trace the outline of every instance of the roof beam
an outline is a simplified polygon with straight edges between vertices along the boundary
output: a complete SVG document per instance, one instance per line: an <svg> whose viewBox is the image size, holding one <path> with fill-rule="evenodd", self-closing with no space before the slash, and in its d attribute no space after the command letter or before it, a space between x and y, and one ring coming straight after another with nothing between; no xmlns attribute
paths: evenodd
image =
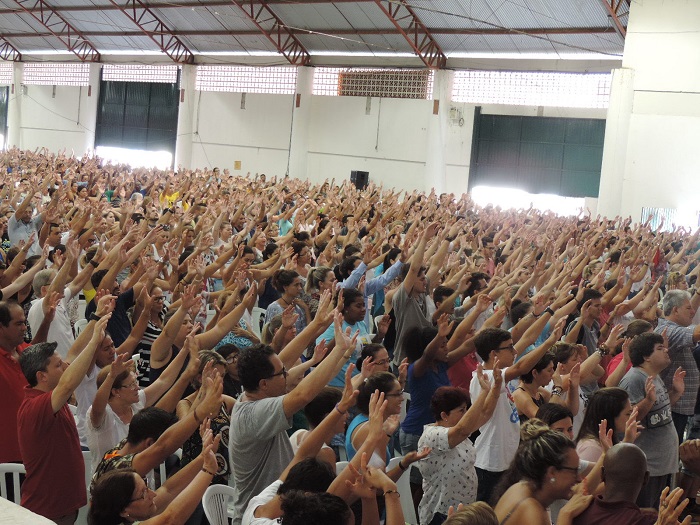
<svg viewBox="0 0 700 525"><path fill-rule="evenodd" d="M311 57L309 53L298 38L287 27L277 15L267 6L267 2L260 3L255 0L231 0L231 2L238 6L246 15L270 41L276 48L292 65L301 66L310 64Z"/></svg>
<svg viewBox="0 0 700 525"><path fill-rule="evenodd" d="M626 26L622 23L621 19L625 16L629 15L630 7L630 0L600 0L606 9L608 16L611 20L616 31L622 38L624 40L626 37Z"/></svg>
<svg viewBox="0 0 700 525"><path fill-rule="evenodd" d="M441 69L445 67L447 58L437 42L409 5L403 0L375 0L376 4L392 22L397 29L405 38L414 51L428 68Z"/></svg>
<svg viewBox="0 0 700 525"><path fill-rule="evenodd" d="M485 28L481 29L457 28L430 28L432 35L442 34L447 35L498 35L521 34L544 35L575 34L608 34L618 32L612 27L584 27L578 28L567 27L563 28L530 28L516 29ZM386 29L289 29L289 32L293 34L312 34L336 36L355 35L380 35L384 34L391 35L401 34L396 28ZM259 36L261 31L255 30L173 30L169 33L176 36ZM123 37L139 37L144 35L139 31L82 31L83 36ZM53 33L23 32L16 33L3 33L4 38L12 38L50 37Z"/></svg>
<svg viewBox="0 0 700 525"><path fill-rule="evenodd" d="M66 20L51 6L43 0L15 0L22 10L30 15L47 28L51 34L57 38L72 52L82 61L87 62L100 62L100 54L94 46L75 28Z"/></svg>
<svg viewBox="0 0 700 525"><path fill-rule="evenodd" d="M0 59L7 61L13 61L17 62L21 61L22 56L20 52L8 41L4 37L0 36Z"/></svg>
<svg viewBox="0 0 700 525"><path fill-rule="evenodd" d="M194 63L194 55L180 39L155 15L151 9L140 0L126 0L124 6L115 0L109 0L116 6L131 20L141 29L141 31L154 41L164 53L168 55L174 62L179 63L191 64Z"/></svg>

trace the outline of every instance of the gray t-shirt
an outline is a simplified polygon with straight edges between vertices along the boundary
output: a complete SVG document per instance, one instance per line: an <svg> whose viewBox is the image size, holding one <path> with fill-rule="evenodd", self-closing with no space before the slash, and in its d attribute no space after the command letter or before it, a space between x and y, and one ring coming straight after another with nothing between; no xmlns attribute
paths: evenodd
<svg viewBox="0 0 700 525"><path fill-rule="evenodd" d="M406 291L402 284L392 298L392 303L396 320L396 339L395 343L393 363L398 367L406 355L404 346L408 330L414 327L423 327L432 326L432 323L428 316L426 302L426 295L422 294L416 298L411 297Z"/></svg>
<svg viewBox="0 0 700 525"><path fill-rule="evenodd" d="M678 469L678 439L673 422L671 412L670 398L663 381L657 376L654 380L656 391L656 400L644 419L640 421L644 427L635 443L647 456L648 470L651 476L660 476L675 473ZM632 367L620 381L619 387L627 391L630 397L630 401L633 405L642 401L646 397L645 384L648 376L645 371L637 367Z"/></svg>
<svg viewBox="0 0 700 525"><path fill-rule="evenodd" d="M251 498L259 494L267 487L276 480L293 459L292 447L286 432L292 423L286 418L283 407L283 396L253 401L240 401L235 404L232 413L228 447L235 493L234 499L235 513L233 524L240 525L243 514Z"/></svg>

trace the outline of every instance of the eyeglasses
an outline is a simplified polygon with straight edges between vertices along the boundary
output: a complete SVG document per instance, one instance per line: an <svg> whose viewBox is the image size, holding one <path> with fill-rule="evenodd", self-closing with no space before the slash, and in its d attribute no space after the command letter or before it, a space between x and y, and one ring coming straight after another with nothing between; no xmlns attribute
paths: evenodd
<svg viewBox="0 0 700 525"><path fill-rule="evenodd" d="M514 351L515 349L513 344L503 347L499 347L495 350L497 351L508 350Z"/></svg>
<svg viewBox="0 0 700 525"><path fill-rule="evenodd" d="M130 504L131 503L147 499L150 489L148 485L148 480L145 476L144 478L142 478L146 486L144 488L140 496L136 498L130 500Z"/></svg>
<svg viewBox="0 0 700 525"><path fill-rule="evenodd" d="M404 388L399 391L394 393L387 393L386 392L385 397L396 397L403 396L404 392Z"/></svg>
<svg viewBox="0 0 700 525"><path fill-rule="evenodd" d="M123 385L120 387L118 388L133 389L138 389L138 382L136 381L133 382L128 384Z"/></svg>
<svg viewBox="0 0 700 525"><path fill-rule="evenodd" d="M231 364L234 362L238 359L238 355L236 354L232 355L231 355L226 358L226 362L229 364Z"/></svg>
<svg viewBox="0 0 700 525"><path fill-rule="evenodd" d="M286 379L288 375L288 373L286 369L287 368L283 366L282 370L279 372L275 373L268 377L268 379L278 376L282 376Z"/></svg>
<svg viewBox="0 0 700 525"><path fill-rule="evenodd" d="M561 467L557 467L557 470L568 470L577 473L579 472L579 468L577 465L577 467L559 466Z"/></svg>
<svg viewBox="0 0 700 525"><path fill-rule="evenodd" d="M382 366L387 364L391 361L388 359L382 359L384 360L375 361L373 364Z"/></svg>

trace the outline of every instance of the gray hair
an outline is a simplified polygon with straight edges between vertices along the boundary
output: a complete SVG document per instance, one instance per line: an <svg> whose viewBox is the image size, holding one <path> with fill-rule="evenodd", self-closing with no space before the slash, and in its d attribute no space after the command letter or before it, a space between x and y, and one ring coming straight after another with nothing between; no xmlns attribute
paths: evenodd
<svg viewBox="0 0 700 525"><path fill-rule="evenodd" d="M35 387L38 383L36 375L38 371L46 371L50 359L54 354L57 347L57 342L39 343L26 348L19 356L19 363L23 373L28 382L30 387Z"/></svg>
<svg viewBox="0 0 700 525"><path fill-rule="evenodd" d="M671 314L673 308L681 307L682 305L691 300L691 294L685 290L676 290L667 291L663 298L663 313L666 317Z"/></svg>
<svg viewBox="0 0 700 525"><path fill-rule="evenodd" d="M35 276L32 282L32 287L34 292L37 297L42 297L41 290L42 286L48 286L52 282L56 275L55 270L51 269L45 269L38 272Z"/></svg>

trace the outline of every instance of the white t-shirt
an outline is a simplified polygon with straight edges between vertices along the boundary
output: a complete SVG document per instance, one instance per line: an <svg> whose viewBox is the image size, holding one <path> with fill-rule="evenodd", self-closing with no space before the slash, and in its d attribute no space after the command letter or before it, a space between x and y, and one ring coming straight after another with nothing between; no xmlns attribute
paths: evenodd
<svg viewBox="0 0 700 525"><path fill-rule="evenodd" d="M88 447L88 433L86 419L86 415L89 408L93 402L97 391L97 386L96 381L100 368L95 365L92 366L75 391L75 395L77 403L77 425L81 446Z"/></svg>
<svg viewBox="0 0 700 525"><path fill-rule="evenodd" d="M88 446L90 450L92 459L92 472L94 472L106 452L120 443L120 441L127 437L129 425L124 423L116 414L112 409L109 404L106 404L104 419L99 429L94 427L91 420L92 404L88 410L86 416L88 435ZM139 392L139 401L131 406L133 415L145 407L146 399L145 391L141 389Z"/></svg>
<svg viewBox="0 0 700 525"><path fill-rule="evenodd" d="M503 382L499 398L492 416L480 429L480 434L475 443L476 453L477 453L475 467L492 472L502 472L507 470L517 450L519 443L520 422L516 405L505 382ZM470 387L470 395L472 400L476 400L482 390L474 372ZM489 380L493 381L493 370L483 370ZM505 377L507 368L502 370Z"/></svg>
<svg viewBox="0 0 700 525"><path fill-rule="evenodd" d="M284 483L280 480L276 480L259 494L251 499L242 517L242 525L277 525L278 523L277 519L272 519L264 517L255 517L254 514L256 509L272 500L277 494L279 487Z"/></svg>
<svg viewBox="0 0 700 525"><path fill-rule="evenodd" d="M64 289L64 296L58 303L56 309L54 318L50 325L47 338L47 342L58 342L56 350L63 360L66 358L69 350L75 340L70 322L68 311L69 308L68 303L72 297L69 286ZM33 335L37 333L44 318L42 307L43 303L43 298L34 300L28 314L27 319Z"/></svg>
<svg viewBox="0 0 700 525"><path fill-rule="evenodd" d="M310 431L306 429L299 429L293 433L289 438L291 443L294 454L296 455L297 452L301 443L305 438L305 437ZM324 449L332 449L328 445L324 443L321 448Z"/></svg>

